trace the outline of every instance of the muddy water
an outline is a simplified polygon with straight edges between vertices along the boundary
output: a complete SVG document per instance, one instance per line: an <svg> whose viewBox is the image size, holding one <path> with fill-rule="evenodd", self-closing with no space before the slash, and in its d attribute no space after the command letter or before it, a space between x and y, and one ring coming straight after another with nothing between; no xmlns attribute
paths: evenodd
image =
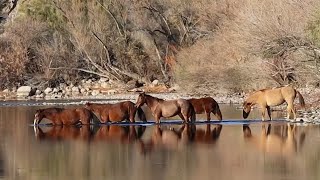
<svg viewBox="0 0 320 180"><path fill-rule="evenodd" d="M159 127L153 125L145 126L113 126L53 127L41 126L35 129L31 126L34 112L39 107L29 106L16 106L14 107L0 107L0 176L5 179L121 179L135 179L140 180L159 179L238 179L320 179L320 127L315 125L305 126L297 123L289 125L285 122L253 123L248 125L236 124L219 125L213 124L203 124L194 126L172 125L163 125ZM237 109L237 105L223 105L221 107L224 119L241 119L241 110ZM256 119L260 117L258 112L254 111L249 118ZM282 118L284 113L278 112L273 112L274 116ZM197 119L205 119L205 115L200 115ZM148 118L150 121L152 117L148 112Z"/></svg>

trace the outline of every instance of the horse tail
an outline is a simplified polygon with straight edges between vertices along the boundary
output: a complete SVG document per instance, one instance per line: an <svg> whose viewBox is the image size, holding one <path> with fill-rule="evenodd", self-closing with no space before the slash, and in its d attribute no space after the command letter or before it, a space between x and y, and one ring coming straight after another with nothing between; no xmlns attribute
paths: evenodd
<svg viewBox="0 0 320 180"><path fill-rule="evenodd" d="M300 92L296 90L296 94L298 95L299 101L300 104L302 108L305 108L305 102L303 97Z"/></svg>
<svg viewBox="0 0 320 180"><path fill-rule="evenodd" d="M137 109L137 113L140 120L144 122L147 122L145 114L141 107L138 107Z"/></svg>

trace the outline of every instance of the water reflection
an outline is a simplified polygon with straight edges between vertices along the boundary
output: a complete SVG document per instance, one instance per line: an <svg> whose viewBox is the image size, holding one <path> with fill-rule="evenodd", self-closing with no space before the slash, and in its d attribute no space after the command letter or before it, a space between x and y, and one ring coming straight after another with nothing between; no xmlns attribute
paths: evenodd
<svg viewBox="0 0 320 180"><path fill-rule="evenodd" d="M58 126L44 127L38 126L34 127L34 131L36 139L41 141L45 140L50 141L73 140L89 141L96 142L102 141L103 142L115 142L126 143L133 142L138 139L140 139L144 132L147 126L133 126L135 125L127 126L120 126L116 125L104 126L106 125L96 126L83 125L81 126ZM44 132L43 127L45 130Z"/></svg>
<svg viewBox="0 0 320 180"><path fill-rule="evenodd" d="M249 126L250 125L243 125L243 132L244 138L246 143L256 148L265 153L270 153L278 155L287 156L291 156L296 154L298 149L301 149L304 144L305 136L306 138L306 132L304 128L298 132L296 124L291 124L286 124L277 125L267 124L269 125L262 124L261 128L261 132L253 135Z"/></svg>
<svg viewBox="0 0 320 180"><path fill-rule="evenodd" d="M307 126L277 122L263 123L253 123L248 126L238 125L217 125L211 124L192 125L131 126L110 126L52 127L40 126L35 130L31 125L33 120L36 107L2 107L0 111L0 175L7 179L124 179L142 180L153 179L199 179L240 179L320 179L320 126L315 125ZM241 116L241 111L232 106L221 107L225 118L236 119ZM253 112L252 118L259 117L259 112L255 117Z"/></svg>
<svg viewBox="0 0 320 180"><path fill-rule="evenodd" d="M144 154L149 153L158 149L174 150L178 150L185 147L187 143L188 144L214 144L218 139L220 135L222 129L222 125L216 125L208 124L204 126L200 125L197 126L193 124L185 124L180 127L176 128L171 127L167 128L160 128L160 126L154 126L151 136L147 140L139 141L140 145L140 151Z"/></svg>

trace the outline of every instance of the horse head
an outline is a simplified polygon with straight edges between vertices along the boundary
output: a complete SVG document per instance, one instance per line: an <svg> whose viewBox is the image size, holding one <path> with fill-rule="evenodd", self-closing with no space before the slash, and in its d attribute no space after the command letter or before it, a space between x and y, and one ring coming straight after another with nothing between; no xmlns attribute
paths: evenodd
<svg viewBox="0 0 320 180"><path fill-rule="evenodd" d="M44 118L44 114L43 111L45 110L41 109L38 109L35 114L34 119L34 125L39 124L42 120Z"/></svg>
<svg viewBox="0 0 320 180"><path fill-rule="evenodd" d="M245 119L249 116L251 109L251 108L253 104L249 102L246 102L246 100L243 104L243 118Z"/></svg>
<svg viewBox="0 0 320 180"><path fill-rule="evenodd" d="M141 107L145 102L146 104L146 95L143 91L142 93L140 93L137 99L137 101L135 105L137 107Z"/></svg>

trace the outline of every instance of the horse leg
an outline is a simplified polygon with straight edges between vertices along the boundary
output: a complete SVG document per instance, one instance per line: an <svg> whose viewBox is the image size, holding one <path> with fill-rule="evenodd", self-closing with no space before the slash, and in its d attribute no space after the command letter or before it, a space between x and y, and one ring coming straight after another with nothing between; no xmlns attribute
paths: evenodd
<svg viewBox="0 0 320 180"><path fill-rule="evenodd" d="M132 110L134 111L131 111L129 115L130 117L129 118L131 123L134 123L135 122L135 118L136 110Z"/></svg>
<svg viewBox="0 0 320 180"><path fill-rule="evenodd" d="M207 121L210 121L211 119L210 115L210 111L208 112L206 112L207 117Z"/></svg>
<svg viewBox="0 0 320 180"><path fill-rule="evenodd" d="M265 115L266 107L261 107L262 115L262 121L266 120L265 119Z"/></svg>
<svg viewBox="0 0 320 180"><path fill-rule="evenodd" d="M267 112L271 122L272 119L271 114L271 110L270 106L265 107L267 108Z"/></svg>
<svg viewBox="0 0 320 180"><path fill-rule="evenodd" d="M186 119L185 121L185 116L181 113L178 114L178 115L185 123Z"/></svg>

